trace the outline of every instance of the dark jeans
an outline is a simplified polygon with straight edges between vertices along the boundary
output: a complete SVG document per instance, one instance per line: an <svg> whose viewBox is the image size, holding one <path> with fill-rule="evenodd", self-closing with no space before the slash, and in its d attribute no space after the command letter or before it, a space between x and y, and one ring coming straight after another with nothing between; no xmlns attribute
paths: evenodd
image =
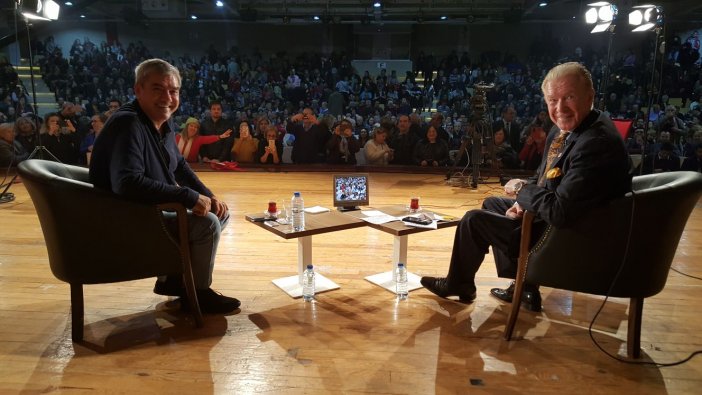
<svg viewBox="0 0 702 395"><path fill-rule="evenodd" d="M459 223L456 231L448 275L448 285L452 288L471 289L475 290L474 278L491 245L495 256L498 277L515 278L517 269L517 261L519 241L519 235L522 221L508 218L503 214L515 203L514 199L498 197L489 197L483 202L482 209L469 211L463 217Z"/></svg>

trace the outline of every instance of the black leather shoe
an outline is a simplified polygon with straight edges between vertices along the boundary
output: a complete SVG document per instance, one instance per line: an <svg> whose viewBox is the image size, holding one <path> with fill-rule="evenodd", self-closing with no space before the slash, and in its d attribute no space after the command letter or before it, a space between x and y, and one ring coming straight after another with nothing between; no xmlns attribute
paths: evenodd
<svg viewBox="0 0 702 395"><path fill-rule="evenodd" d="M462 290L454 289L448 286L447 278L422 277L420 281L425 288L436 295L443 298L447 298L451 296L457 296L461 302L472 302L476 297L475 289Z"/></svg>
<svg viewBox="0 0 702 395"><path fill-rule="evenodd" d="M528 290L523 291L521 306L533 312L541 312L542 306L541 307L542 300L538 289L532 289ZM515 284L513 280L507 289L493 288L489 291L492 295L501 300L506 302L511 303L513 299Z"/></svg>
<svg viewBox="0 0 702 395"><path fill-rule="evenodd" d="M238 309L241 303L238 299L225 296L209 288L207 289L200 289L196 290L199 305L202 313L207 314L226 314ZM189 310L189 302L186 295L180 297L181 310Z"/></svg>
<svg viewBox="0 0 702 395"><path fill-rule="evenodd" d="M169 296L181 296L185 295L185 291L183 281L181 276L166 276L166 281L157 280L155 284L153 292L160 295Z"/></svg>

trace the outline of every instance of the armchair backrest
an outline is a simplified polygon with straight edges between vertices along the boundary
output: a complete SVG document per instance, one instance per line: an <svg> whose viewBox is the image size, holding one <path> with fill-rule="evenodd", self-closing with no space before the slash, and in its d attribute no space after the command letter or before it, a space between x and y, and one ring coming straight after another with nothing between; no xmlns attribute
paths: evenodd
<svg viewBox="0 0 702 395"><path fill-rule="evenodd" d="M620 297L649 297L661 291L666 282L669 269L688 218L702 193L702 174L691 172L671 172L634 177L632 185L633 192L589 213L571 226L559 228L549 226L529 253L526 282L579 292ZM612 281L616 278L616 282L610 291Z"/></svg>
<svg viewBox="0 0 702 395"><path fill-rule="evenodd" d="M32 159L20 163L18 170L34 204L46 242L51 270L58 279L73 284L91 284L124 281L161 275L183 273L182 259L176 242L166 231L160 210L154 205L140 203L124 199L110 192L95 188L89 183L88 169L49 161Z"/></svg>

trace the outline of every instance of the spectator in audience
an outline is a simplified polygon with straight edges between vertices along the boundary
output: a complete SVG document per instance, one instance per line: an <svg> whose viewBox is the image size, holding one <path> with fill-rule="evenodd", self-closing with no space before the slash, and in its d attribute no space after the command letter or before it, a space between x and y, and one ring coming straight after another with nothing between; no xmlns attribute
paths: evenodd
<svg viewBox="0 0 702 395"><path fill-rule="evenodd" d="M374 128L372 139L368 140L364 146L364 151L366 160L366 164L374 166L383 166L388 165L393 158L393 150L386 144L387 130L381 126L378 126Z"/></svg>
<svg viewBox="0 0 702 395"><path fill-rule="evenodd" d="M122 104L120 100L116 98L111 98L108 103L108 109L106 113L108 117L108 118L120 108Z"/></svg>
<svg viewBox="0 0 702 395"><path fill-rule="evenodd" d="M674 153L674 145L669 142L665 142L660 145L658 153L646 157L643 162L643 173L645 174L665 172L676 171L680 170L681 161L678 155Z"/></svg>
<svg viewBox="0 0 702 395"><path fill-rule="evenodd" d="M267 164L280 164L283 151L283 146L282 142L278 137L277 129L271 125L265 127L263 134L263 138L259 140L258 156L260 163Z"/></svg>
<svg viewBox="0 0 702 395"><path fill-rule="evenodd" d="M176 142L178 150L189 163L198 163L198 156L202 146L216 143L229 137L232 133L230 129L219 135L210 135L206 136L200 135L201 124L196 118L189 117L184 124L180 133L176 135Z"/></svg>
<svg viewBox="0 0 702 395"><path fill-rule="evenodd" d="M324 127L320 126L311 108L304 108L301 113L296 114L291 117L288 122L286 128L287 133L295 136L295 140L292 152L292 162L298 164L321 163L320 152L324 153L329 133Z"/></svg>
<svg viewBox="0 0 702 395"><path fill-rule="evenodd" d="M38 135L36 132L36 125L34 120L28 117L21 117L16 120L14 127L15 129L15 141L19 142L28 153L32 154L39 142Z"/></svg>
<svg viewBox="0 0 702 395"><path fill-rule="evenodd" d="M231 121L223 117L223 111L221 102L215 101L210 103L210 112L209 116L204 118L200 126L200 133L203 136L220 136L228 132L226 139L219 140L215 143L201 146L199 153L203 160L207 162L213 159L223 161L229 159L234 139L239 134L233 132L233 125Z"/></svg>
<svg viewBox="0 0 702 395"><path fill-rule="evenodd" d="M696 149L702 142L702 126L698 125L690 127L691 138L686 141L683 147L683 157L688 158L694 156Z"/></svg>
<svg viewBox="0 0 702 395"><path fill-rule="evenodd" d="M438 139L438 134L434 126L429 125L426 132L426 140L421 141L416 145L414 153L414 163L424 167L428 166L433 167L445 166L449 158L448 146L445 141Z"/></svg>
<svg viewBox="0 0 702 395"><path fill-rule="evenodd" d="M0 125L0 167L5 168L11 166L15 166L21 161L26 160L29 154L19 142L15 140L15 132L12 123L4 123Z"/></svg>
<svg viewBox="0 0 702 395"><path fill-rule="evenodd" d="M702 172L702 142L695 147L694 155L685 158L681 166L681 170L689 171Z"/></svg>
<svg viewBox="0 0 702 395"><path fill-rule="evenodd" d="M497 168L505 168L512 169L519 168L519 159L517 153L506 140L505 132L501 129L499 129L493 132L493 147L495 158L497 162ZM488 158L487 163L490 167L492 158Z"/></svg>
<svg viewBox="0 0 702 395"><path fill-rule="evenodd" d="M517 114L515 108L512 106L506 106L502 112L502 117L496 121L493 126L493 130L497 130L501 129L505 132L506 140L515 151L521 149L522 144L521 135L522 127L515 119Z"/></svg>
<svg viewBox="0 0 702 395"><path fill-rule="evenodd" d="M368 132L366 128L362 128L359 133L359 138L358 136L359 143L361 147L365 147L365 145L369 140L369 136Z"/></svg>
<svg viewBox="0 0 702 395"><path fill-rule="evenodd" d="M532 123L524 145L519 155L519 158L522 162L524 169L532 171L538 169L542 159L545 147L546 137L546 133L542 127Z"/></svg>
<svg viewBox="0 0 702 395"><path fill-rule="evenodd" d="M678 117L677 108L673 105L666 105L665 116L659 121L658 128L659 133L668 132L670 137L670 142L677 144L686 137L687 129L683 120Z"/></svg>
<svg viewBox="0 0 702 395"><path fill-rule="evenodd" d="M353 128L351 122L346 119L342 119L338 124L333 127L333 133L328 142L327 143L327 163L332 164L356 164L356 154L360 149L360 145L358 141L353 135Z"/></svg>
<svg viewBox="0 0 702 395"><path fill-rule="evenodd" d="M444 120L444 116L442 112L437 112L432 114L429 124L433 127L437 134L437 138L438 138L444 141L448 144L449 139L449 135L443 126Z"/></svg>
<svg viewBox="0 0 702 395"><path fill-rule="evenodd" d="M657 141L652 145L650 150L651 154L655 155L660 151L663 144L670 143L673 151L675 155L680 156L680 151L677 146L677 145L672 142L671 135L670 131L661 131L658 135Z"/></svg>
<svg viewBox="0 0 702 395"><path fill-rule="evenodd" d="M410 118L406 115L399 115L397 119L396 128L397 130L393 138L390 142L390 146L394 152L392 163L400 165L414 165L414 160L413 159L414 149L419 139L414 134L410 132Z"/></svg>
<svg viewBox="0 0 702 395"><path fill-rule="evenodd" d="M55 113L47 115L40 131L42 143L50 153L56 157L61 162L67 164L78 164L78 152L79 144L76 139L76 129L69 120L64 128L60 126L60 116Z"/></svg>
<svg viewBox="0 0 702 395"><path fill-rule="evenodd" d="M95 140L100 133L104 125L108 118L105 112L101 114L96 114L91 117L91 127L90 131L83 140L80 145L79 154L79 163L89 165L93 147Z"/></svg>
<svg viewBox="0 0 702 395"><path fill-rule="evenodd" d="M241 163L253 163L257 161L256 153L258 152L259 146L259 139L252 136L250 132L249 122L243 121L239 125L238 132L239 137L235 138L231 152L232 160Z"/></svg>
<svg viewBox="0 0 702 395"><path fill-rule="evenodd" d="M643 129L636 129L634 132L633 137L629 138L626 143L627 151L630 154L642 154L644 151L645 139L643 133Z"/></svg>

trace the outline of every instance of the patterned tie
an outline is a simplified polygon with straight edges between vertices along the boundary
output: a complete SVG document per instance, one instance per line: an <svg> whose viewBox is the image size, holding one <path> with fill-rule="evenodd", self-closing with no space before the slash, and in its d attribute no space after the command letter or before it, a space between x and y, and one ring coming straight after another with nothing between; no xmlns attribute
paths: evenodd
<svg viewBox="0 0 702 395"><path fill-rule="evenodd" d="M555 160L561 152L563 144L567 137L570 132L568 131L561 130L559 134L552 141L547 154L547 159L546 166L543 171L539 179L538 184L540 186L545 186L546 175L551 168Z"/></svg>

